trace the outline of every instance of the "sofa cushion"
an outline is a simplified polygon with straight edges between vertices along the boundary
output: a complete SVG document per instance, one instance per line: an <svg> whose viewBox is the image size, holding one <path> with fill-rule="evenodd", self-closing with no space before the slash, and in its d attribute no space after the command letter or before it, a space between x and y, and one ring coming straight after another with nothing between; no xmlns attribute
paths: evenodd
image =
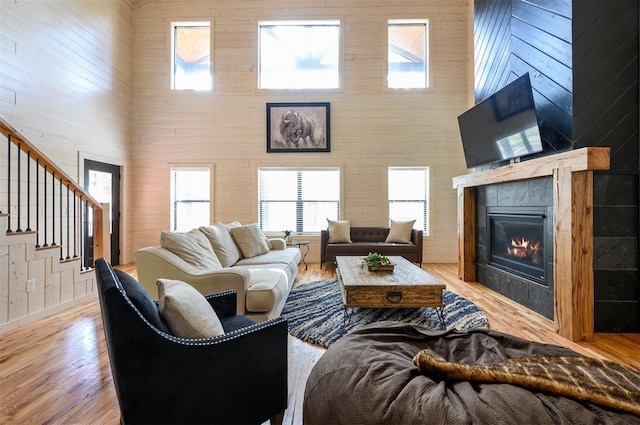
<svg viewBox="0 0 640 425"><path fill-rule="evenodd" d="M233 228L242 226L242 225L239 221L235 220L235 221L229 223L223 224L229 231ZM240 248L235 240L233 240L234 244L235 244L238 251L240 255L240 258L242 258L242 253L240 249Z"/></svg>
<svg viewBox="0 0 640 425"><path fill-rule="evenodd" d="M162 320L157 306L148 293L144 289L136 279L121 270L115 269L114 272L127 296L132 303L149 323L157 329L166 333L171 333L170 331Z"/></svg>
<svg viewBox="0 0 640 425"><path fill-rule="evenodd" d="M182 281L166 279L158 279L157 284L158 288L159 308L172 333L176 336L184 338L209 338L224 334L224 330L220 321L212 307L203 295L190 285Z"/></svg>
<svg viewBox="0 0 640 425"><path fill-rule="evenodd" d="M298 248L288 248L284 250L271 250L261 255L250 258L243 258L235 264L239 266L258 265L263 265L268 266L276 264L280 264L285 265L294 262L297 264L299 262L300 252Z"/></svg>
<svg viewBox="0 0 640 425"><path fill-rule="evenodd" d="M351 243L352 241L350 235L350 220L338 221L327 219L328 223L328 243Z"/></svg>
<svg viewBox="0 0 640 425"><path fill-rule="evenodd" d="M214 270L221 269L222 266L215 253L211 244L205 235L198 229L194 229L186 233L162 231L160 243L162 247L172 252L194 267L205 270Z"/></svg>
<svg viewBox="0 0 640 425"><path fill-rule="evenodd" d="M246 292L246 310L250 312L267 312L272 310L278 302L284 298L288 290L288 279L284 270L272 269L249 269L250 273L249 287Z"/></svg>
<svg viewBox="0 0 640 425"><path fill-rule="evenodd" d="M231 234L238 245L244 257L249 258L265 253L269 251L268 240L260 228L257 223L230 228Z"/></svg>
<svg viewBox="0 0 640 425"><path fill-rule="evenodd" d="M411 220L393 220L392 218L389 233L385 241L385 242L404 243L411 243L411 236L415 219Z"/></svg>
<svg viewBox="0 0 640 425"><path fill-rule="evenodd" d="M241 257L240 252L231 235L229 228L222 223L217 222L209 226L202 226L200 229L208 239L212 246L214 251L222 266L223 267L229 267L236 263Z"/></svg>

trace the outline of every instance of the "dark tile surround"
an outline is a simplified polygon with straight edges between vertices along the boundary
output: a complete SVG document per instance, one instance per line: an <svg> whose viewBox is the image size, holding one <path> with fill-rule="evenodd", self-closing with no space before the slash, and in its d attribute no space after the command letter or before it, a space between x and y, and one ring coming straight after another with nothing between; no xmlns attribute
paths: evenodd
<svg viewBox="0 0 640 425"><path fill-rule="evenodd" d="M476 191L476 273L478 282L553 320L554 301L553 292L553 192L552 179L548 177L516 182L498 184L478 187ZM488 207L546 207L545 231L549 242L545 249L550 254L545 269L545 282L541 284L514 274L489 265L489 251L486 224L486 213Z"/></svg>
<svg viewBox="0 0 640 425"><path fill-rule="evenodd" d="M616 174L610 171L594 174L594 250L595 332L640 332L639 236L640 226L639 220L640 186L638 175L633 173ZM547 228L549 241L553 241L553 194L552 177L478 187L476 191L476 269L477 281L550 319L554 318L553 254L546 266L546 284L540 284L488 265L488 253L485 215L488 206L546 206L548 213ZM545 249L553 249L551 245Z"/></svg>

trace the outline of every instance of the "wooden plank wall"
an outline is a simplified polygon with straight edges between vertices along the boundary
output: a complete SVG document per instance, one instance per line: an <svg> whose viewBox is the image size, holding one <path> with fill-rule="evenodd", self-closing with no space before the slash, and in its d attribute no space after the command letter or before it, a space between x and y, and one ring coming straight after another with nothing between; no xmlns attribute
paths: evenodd
<svg viewBox="0 0 640 425"><path fill-rule="evenodd" d="M130 164L132 73L132 8L123 1L100 1L67 0L54 2L38 1L0 1L0 116L28 138L35 146L74 179L81 182L83 157L123 166L125 182ZM61 262L59 248L35 250L35 234L7 235L7 216L0 216L0 332L68 307L95 296L93 273L80 273L79 261ZM7 213L7 140L2 136L0 152L0 211ZM125 183L123 189L123 208L126 216L129 194ZM26 279L36 279L35 292L26 292ZM125 235L124 250L130 261L129 243ZM121 224L124 232L128 231L126 218Z"/></svg>
<svg viewBox="0 0 640 425"><path fill-rule="evenodd" d="M456 117L469 107L469 32L470 6L468 0L382 0L376 1L248 0L241 3L218 0L192 0L186 8L183 1L144 1L134 10L133 185L135 227L133 231L133 249L159 243L160 231L169 228L169 166L207 164L214 166L214 221L238 221L248 223L257 221L257 168L264 166L340 166L343 178L343 218L361 226L387 225L386 170L388 166L431 166L431 235L425 238L424 260L428 262L455 262L457 258L456 231L456 195L450 184L452 177L466 172ZM296 19L339 19L342 27L342 89L326 91L266 91L257 89L257 30L259 20L292 20ZM318 154L266 153L266 102L326 101L331 103L331 152ZM400 18L429 19L431 87L425 91L389 90L385 88L387 20ZM169 36L171 22L191 19L210 20L213 34L214 92L176 92L170 90ZM311 250L306 260L319 263L319 239L311 236Z"/></svg>

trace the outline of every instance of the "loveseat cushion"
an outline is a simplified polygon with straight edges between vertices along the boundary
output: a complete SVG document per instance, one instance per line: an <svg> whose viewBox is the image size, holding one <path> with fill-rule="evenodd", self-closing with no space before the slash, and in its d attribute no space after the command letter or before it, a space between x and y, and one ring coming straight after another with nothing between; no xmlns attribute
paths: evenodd
<svg viewBox="0 0 640 425"><path fill-rule="evenodd" d="M272 269L261 269L249 269L250 273L249 285L246 291L246 310L250 312L264 312L271 311L277 303L286 296L288 289L288 279L284 270Z"/></svg>
<svg viewBox="0 0 640 425"><path fill-rule="evenodd" d="M269 246L267 238L259 227L257 223L230 228L230 231L233 238L238 245L244 257L249 258L269 252Z"/></svg>
<svg viewBox="0 0 640 425"><path fill-rule="evenodd" d="M327 219L328 225L328 231L329 243L351 243L352 241L350 235L350 221L348 220L338 221Z"/></svg>
<svg viewBox="0 0 640 425"><path fill-rule="evenodd" d="M211 244L205 235L198 229L194 229L186 233L162 231L160 243L162 247L172 252L194 267L205 270L214 270L221 269L222 266L215 253Z"/></svg>
<svg viewBox="0 0 640 425"><path fill-rule="evenodd" d="M389 233L385 241L386 242L403 243L407 244L412 243L411 237L414 224L416 220L415 219L409 220L393 220L392 218Z"/></svg>
<svg viewBox="0 0 640 425"><path fill-rule="evenodd" d="M222 266L223 267L229 267L236 263L241 258L241 254L231 235L229 228L222 223L217 222L209 226L202 226L200 229L210 242L214 251Z"/></svg>

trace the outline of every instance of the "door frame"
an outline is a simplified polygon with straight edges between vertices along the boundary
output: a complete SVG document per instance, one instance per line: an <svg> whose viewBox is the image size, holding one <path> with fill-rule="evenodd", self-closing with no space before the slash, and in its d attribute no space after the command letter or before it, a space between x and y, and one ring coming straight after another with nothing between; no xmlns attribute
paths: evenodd
<svg viewBox="0 0 640 425"><path fill-rule="evenodd" d="M111 174L112 180L112 195L111 210L110 214L111 218L111 226L110 242L111 249L110 256L110 263L115 266L120 264L120 244L121 222L121 177L122 171L120 165L112 164L92 159L84 158L83 163L83 186L88 193L89 171L97 171ZM95 260L93 257L93 242L89 234L88 229L89 224L87 219L84 224L84 235L83 240L85 256L85 266L92 267ZM86 213L84 217L89 217Z"/></svg>

